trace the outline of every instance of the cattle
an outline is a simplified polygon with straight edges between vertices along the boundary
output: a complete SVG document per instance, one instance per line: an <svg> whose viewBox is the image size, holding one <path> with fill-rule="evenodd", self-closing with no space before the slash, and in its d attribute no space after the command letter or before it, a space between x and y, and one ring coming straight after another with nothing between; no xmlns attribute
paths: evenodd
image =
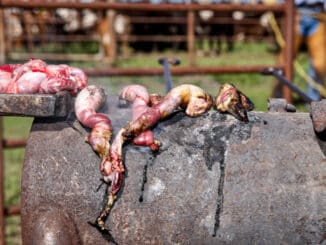
<svg viewBox="0 0 326 245"><path fill-rule="evenodd" d="M177 11L163 12L142 11L124 12L120 10L116 12L103 10L98 11L86 9L64 9L60 8L55 10L41 10L35 11L19 10L8 12L6 9L5 16L6 26L10 26L9 39L19 40L23 35L27 36L28 49L32 50L37 36L41 37L36 41L44 44L45 36L50 33L63 38L67 34L87 35L87 39L91 35L97 33L99 37L100 45L106 56L112 56L112 47L124 56L128 55L130 50L149 52L170 49L174 51L187 49L187 12ZM232 51L234 47L234 41L240 39L245 40L251 35L259 36L270 35L268 28L258 26L259 22L260 14L253 13L246 13L238 11L232 12L216 12L209 10L196 11L195 29L195 35L196 45L198 53L210 54L208 53L218 54L224 51L223 44L226 43L226 51ZM245 4L267 4L284 2L281 0L194 0L193 3L204 4L217 4L221 3L228 4L236 3ZM153 4L164 3L172 3L181 4L188 3L188 0L146 0ZM257 19L257 24L254 28L241 22L246 18ZM116 0L116 2L137 2L134 0ZM119 45L115 46L116 41L112 35L114 32ZM152 18L158 21L146 21ZM89 2L95 0L82 0ZM60 0L63 1L72 1L70 0Z"/></svg>

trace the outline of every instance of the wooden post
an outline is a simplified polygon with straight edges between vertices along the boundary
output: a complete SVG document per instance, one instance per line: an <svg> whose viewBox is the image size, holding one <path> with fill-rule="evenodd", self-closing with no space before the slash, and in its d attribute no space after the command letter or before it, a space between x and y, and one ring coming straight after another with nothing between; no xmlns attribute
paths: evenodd
<svg viewBox="0 0 326 245"><path fill-rule="evenodd" d="M5 217L4 212L5 208L4 203L5 200L4 195L4 169L3 150L3 144L2 146L3 138L3 128L2 123L3 119L4 118L0 117L0 162L0 245L4 245L5 243Z"/></svg>
<svg viewBox="0 0 326 245"><path fill-rule="evenodd" d="M5 49L6 51L5 45L4 24L3 25L4 18L3 13L3 9L0 9L0 62L1 64L5 63Z"/></svg>
<svg viewBox="0 0 326 245"><path fill-rule="evenodd" d="M285 16L285 42L286 44L284 48L284 60L285 72L285 76L288 80L293 81L293 71L294 49L294 0L287 0L289 1L285 1L285 9L286 7ZM283 85L282 90L282 96L286 99L288 103L292 103L292 99L291 92L289 88Z"/></svg>
<svg viewBox="0 0 326 245"><path fill-rule="evenodd" d="M191 66L195 66L195 44L194 46L195 38L195 13L193 10L189 10L187 13L187 44L189 59L189 65Z"/></svg>

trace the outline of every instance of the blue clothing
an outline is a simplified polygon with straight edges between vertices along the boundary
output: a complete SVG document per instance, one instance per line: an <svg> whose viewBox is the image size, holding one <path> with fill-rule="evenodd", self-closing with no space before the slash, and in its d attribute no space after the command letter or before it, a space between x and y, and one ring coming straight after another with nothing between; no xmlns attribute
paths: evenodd
<svg viewBox="0 0 326 245"><path fill-rule="evenodd" d="M295 0L295 3L297 6L305 4L313 4L324 3L324 1L322 0Z"/></svg>
<svg viewBox="0 0 326 245"><path fill-rule="evenodd" d="M307 95L315 101L320 101L321 97L321 96L318 90L315 89L308 85L307 88ZM314 69L313 68L311 61L309 61L308 75L315 81L320 84L322 84L322 83L321 79L317 76Z"/></svg>
<svg viewBox="0 0 326 245"><path fill-rule="evenodd" d="M318 19L313 17L312 14L322 12L323 8L326 9L326 0L322 1L323 0L294 0L300 14L299 27L300 35L304 38L308 37L314 34L317 30L320 24ZM320 92L309 85L307 87L307 95L315 101L319 101L321 98ZM309 62L308 75L315 81L320 84L322 84L322 80L318 77L312 65L311 59ZM324 6L316 6L312 7L308 4L320 4L320 2Z"/></svg>
<svg viewBox="0 0 326 245"><path fill-rule="evenodd" d="M312 35L318 28L319 24L319 20L309 15L313 13L316 12L307 8L299 8L300 16L300 21L299 25L300 35L303 37L307 37Z"/></svg>
<svg viewBox="0 0 326 245"><path fill-rule="evenodd" d="M310 10L315 10L313 11L321 12L323 9L326 10L326 0L295 0L295 5L299 8L303 7L305 8L309 8L309 5L318 4L323 5L323 8L322 6L320 7L315 7L315 9L310 8Z"/></svg>

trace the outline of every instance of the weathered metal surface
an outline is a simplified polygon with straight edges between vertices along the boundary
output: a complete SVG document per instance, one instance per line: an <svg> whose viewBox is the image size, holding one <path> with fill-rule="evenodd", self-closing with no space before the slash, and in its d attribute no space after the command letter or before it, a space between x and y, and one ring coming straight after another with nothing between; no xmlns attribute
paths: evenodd
<svg viewBox="0 0 326 245"><path fill-rule="evenodd" d="M154 131L156 138L162 142L162 148L159 154L154 154L144 147L125 146L125 164L127 172L122 191L109 217L107 223L115 240L121 244L313 244L325 242L326 232L326 177L325 157L315 136L309 113L267 113L249 112L249 124L242 123L231 117L212 111L198 118L188 118L181 112L158 124ZM26 149L22 180L22 231L24 244L103 244L105 241L98 231L86 222L94 220L98 215L105 199L105 185L97 191L101 176L98 169L99 159L84 140L86 133L75 121L40 119L34 122ZM106 111L111 117L115 132L130 119L130 109L116 109L118 99L113 99Z"/></svg>
<svg viewBox="0 0 326 245"><path fill-rule="evenodd" d="M309 105L311 105L311 109L310 112L314 128L317 133L325 133L326 125L326 101L324 98L324 100L317 102L313 102Z"/></svg>
<svg viewBox="0 0 326 245"><path fill-rule="evenodd" d="M286 99L276 98L269 98L268 101L268 111L271 112L296 112L296 108L294 105L290 104L287 103Z"/></svg>
<svg viewBox="0 0 326 245"><path fill-rule="evenodd" d="M43 117L62 117L67 116L67 114L70 109L71 102L70 101L70 95L64 91L54 95L44 94L0 94L0 116L20 116Z"/></svg>

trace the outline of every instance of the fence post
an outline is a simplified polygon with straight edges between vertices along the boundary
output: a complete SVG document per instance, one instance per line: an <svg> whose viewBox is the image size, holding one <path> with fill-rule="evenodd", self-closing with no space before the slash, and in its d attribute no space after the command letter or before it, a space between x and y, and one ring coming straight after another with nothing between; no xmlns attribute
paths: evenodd
<svg viewBox="0 0 326 245"><path fill-rule="evenodd" d="M3 21L4 23L3 9L0 9L0 62L1 64L5 63L5 40L4 29L4 25Z"/></svg>
<svg viewBox="0 0 326 245"><path fill-rule="evenodd" d="M194 43L195 41L195 32L194 28L195 22L195 13L193 10L189 10L187 13L187 47L188 51L189 61L190 66L195 66L195 53L194 55L195 49Z"/></svg>

